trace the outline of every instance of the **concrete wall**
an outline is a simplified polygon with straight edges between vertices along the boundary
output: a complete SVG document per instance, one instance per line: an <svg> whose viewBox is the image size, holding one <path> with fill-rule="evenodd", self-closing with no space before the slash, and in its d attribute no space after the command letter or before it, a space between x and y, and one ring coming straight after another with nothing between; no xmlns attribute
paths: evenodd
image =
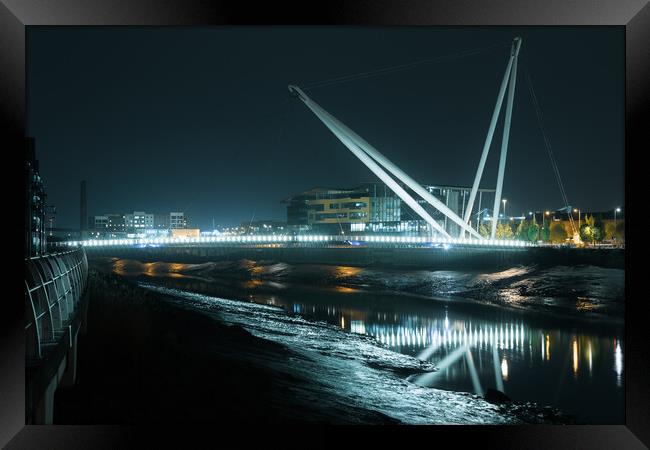
<svg viewBox="0 0 650 450"><path fill-rule="evenodd" d="M188 263L197 263L222 260L239 260L243 259L280 261L292 264L322 264L394 267L430 270L496 269L510 267L521 264L566 265L590 264L599 266L624 268L624 250L616 249L603 249L539 248L507 248L502 249L469 247L435 248L339 247L292 246L282 247L228 246L186 245L179 246L136 248L123 247L101 248L91 248L87 250L88 256L108 256L149 262L158 261Z"/></svg>

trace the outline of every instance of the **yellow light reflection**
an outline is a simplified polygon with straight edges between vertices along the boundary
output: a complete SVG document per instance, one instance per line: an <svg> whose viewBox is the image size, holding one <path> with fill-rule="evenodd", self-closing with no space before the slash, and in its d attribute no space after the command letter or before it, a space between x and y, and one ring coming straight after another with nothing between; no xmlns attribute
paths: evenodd
<svg viewBox="0 0 650 450"><path fill-rule="evenodd" d="M573 356L573 370L574 376L577 376L578 370L578 366L579 362L578 357L578 345L577 340L574 336L572 344Z"/></svg>
<svg viewBox="0 0 650 450"><path fill-rule="evenodd" d="M360 273L362 269L358 267L341 266L339 266L335 268L335 273L337 277L348 277L355 276L359 273Z"/></svg>
<svg viewBox="0 0 650 450"><path fill-rule="evenodd" d="M547 334L546 337L546 360L549 361L550 359L550 335Z"/></svg>
<svg viewBox="0 0 650 450"><path fill-rule="evenodd" d="M334 287L334 289L335 291L341 293L351 293L358 292L358 289L342 286L338 286L338 285Z"/></svg>
<svg viewBox="0 0 650 450"><path fill-rule="evenodd" d="M506 381L508 380L508 365L507 361L504 356L501 365L501 371L503 380Z"/></svg>

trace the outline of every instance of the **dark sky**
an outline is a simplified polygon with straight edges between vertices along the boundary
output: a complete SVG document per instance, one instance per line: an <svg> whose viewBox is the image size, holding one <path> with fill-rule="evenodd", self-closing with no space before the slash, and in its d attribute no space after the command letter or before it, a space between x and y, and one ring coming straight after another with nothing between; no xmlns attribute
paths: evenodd
<svg viewBox="0 0 650 450"><path fill-rule="evenodd" d="M624 204L624 31L622 27L556 28L364 28L336 27L210 28L28 28L28 134L36 139L36 149L48 194L48 203L57 207L57 227L79 226L79 181L87 179L89 214L145 210L151 213L185 209L193 225L235 224L252 219L286 219L282 199L315 186L351 186L377 178L343 146L301 102L290 97L287 85L308 83L485 47L500 46L475 55L308 90L307 94L422 183L461 185L472 184L513 37L523 37L504 188L508 214L563 206L525 80L524 67L530 73L570 203L585 210L608 210ZM494 189L502 127L496 133L481 186Z"/></svg>

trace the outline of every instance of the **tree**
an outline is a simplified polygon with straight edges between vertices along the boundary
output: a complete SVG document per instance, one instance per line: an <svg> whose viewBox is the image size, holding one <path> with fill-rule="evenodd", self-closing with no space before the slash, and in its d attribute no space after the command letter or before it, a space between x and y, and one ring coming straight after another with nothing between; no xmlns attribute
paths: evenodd
<svg viewBox="0 0 650 450"><path fill-rule="evenodd" d="M497 226L496 234L496 238L499 239L512 239L514 238L514 234L511 227L509 223L499 223Z"/></svg>
<svg viewBox="0 0 650 450"><path fill-rule="evenodd" d="M583 241L591 242L592 244L603 239L603 235L602 228L597 224L593 215L586 215L585 218L585 222L580 228L580 236Z"/></svg>
<svg viewBox="0 0 650 450"><path fill-rule="evenodd" d="M606 223L604 230L604 238L607 240L612 240L615 238L616 232L616 225L612 222L611 221Z"/></svg>
<svg viewBox="0 0 650 450"><path fill-rule="evenodd" d="M562 223L554 222L550 227L550 238L552 242L557 243L564 243L567 237L566 231Z"/></svg>
<svg viewBox="0 0 650 450"><path fill-rule="evenodd" d="M617 241L625 241L625 229L624 222L620 221L616 226L615 236Z"/></svg>
<svg viewBox="0 0 650 450"><path fill-rule="evenodd" d="M522 240L527 240L528 238L528 232L529 226L528 222L524 219L522 219L519 224L516 231L516 235L517 239Z"/></svg>
<svg viewBox="0 0 650 450"><path fill-rule="evenodd" d="M539 233L539 239L546 242L550 240L550 230L549 223L545 222Z"/></svg>
<svg viewBox="0 0 650 450"><path fill-rule="evenodd" d="M604 239L605 235L604 230L604 225L602 221L602 219L598 218L599 219L595 219L593 229L593 240L596 242L600 242Z"/></svg>
<svg viewBox="0 0 650 450"><path fill-rule="evenodd" d="M528 240L534 242L538 240L539 236L539 227L534 218L528 229L528 233L527 236Z"/></svg>
<svg viewBox="0 0 650 450"><path fill-rule="evenodd" d="M478 231L480 235L484 238L489 238L490 232L488 228L485 223L484 223L480 225Z"/></svg>

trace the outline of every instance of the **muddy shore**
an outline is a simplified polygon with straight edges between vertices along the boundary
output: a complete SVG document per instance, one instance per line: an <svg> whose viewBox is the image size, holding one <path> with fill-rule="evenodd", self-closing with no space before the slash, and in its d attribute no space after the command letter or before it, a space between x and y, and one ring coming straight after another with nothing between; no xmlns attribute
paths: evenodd
<svg viewBox="0 0 650 450"><path fill-rule="evenodd" d="M54 424L113 424L249 422L281 423L368 424L392 424L394 420L380 413L350 407L334 399L315 398L309 395L309 380L299 378L282 369L293 356L290 350L280 345L254 337L240 327L223 325L214 320L173 306L164 301L163 295L142 289L113 275L90 270L90 299L87 334L80 337L77 383L73 388L59 389L55 395Z"/></svg>

